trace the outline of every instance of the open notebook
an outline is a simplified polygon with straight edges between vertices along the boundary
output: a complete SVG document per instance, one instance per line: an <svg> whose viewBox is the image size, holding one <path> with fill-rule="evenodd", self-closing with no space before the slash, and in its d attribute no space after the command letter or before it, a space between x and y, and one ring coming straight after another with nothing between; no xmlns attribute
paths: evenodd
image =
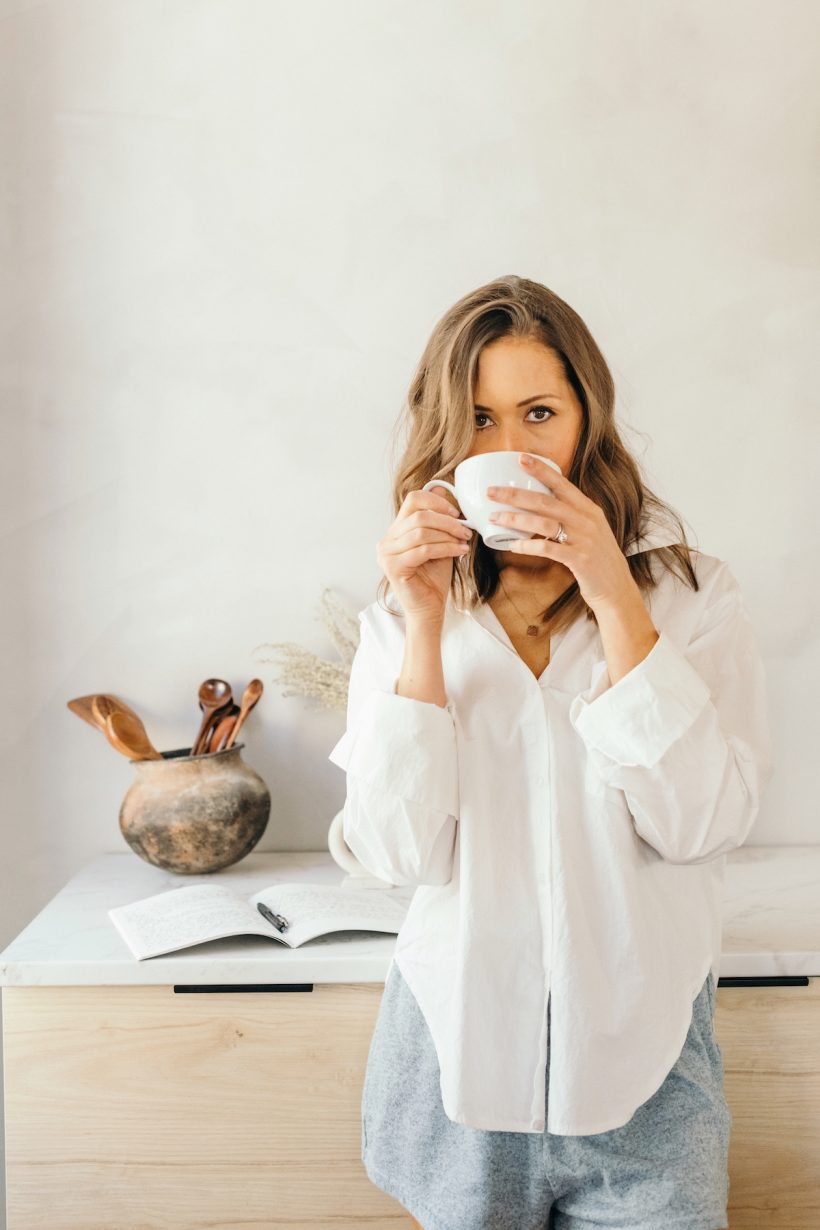
<svg viewBox="0 0 820 1230"><path fill-rule="evenodd" d="M199 884L166 891L108 911L109 916L138 961L209 941L237 935L260 935L293 948L319 936L346 930L398 933L406 915L412 893L387 886L384 890L308 883L272 884L246 899L220 884Z"/></svg>

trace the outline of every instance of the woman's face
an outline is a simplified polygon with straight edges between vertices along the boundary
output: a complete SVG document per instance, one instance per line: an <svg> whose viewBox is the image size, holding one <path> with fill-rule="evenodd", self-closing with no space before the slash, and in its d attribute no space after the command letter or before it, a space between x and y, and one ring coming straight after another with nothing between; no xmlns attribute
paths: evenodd
<svg viewBox="0 0 820 1230"><path fill-rule="evenodd" d="M505 450L536 453L554 460L566 476L570 471L583 426L583 409L571 385L566 381L561 363L554 351L538 341L504 337L488 344L479 355L474 408L475 422L473 443L469 455ZM516 552L497 551L499 568L511 564L524 568L545 562Z"/></svg>

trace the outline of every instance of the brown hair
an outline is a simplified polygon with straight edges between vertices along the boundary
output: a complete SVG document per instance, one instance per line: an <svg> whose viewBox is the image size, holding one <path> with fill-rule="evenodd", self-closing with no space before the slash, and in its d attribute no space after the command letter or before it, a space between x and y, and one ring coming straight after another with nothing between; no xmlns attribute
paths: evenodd
<svg viewBox="0 0 820 1230"><path fill-rule="evenodd" d="M396 470L393 492L394 515L398 514L407 494L435 477L452 481L454 469L472 450L475 428L473 391L477 374L479 353L487 344L503 337L540 341L556 354L584 412L584 423L568 479L602 508L622 551L637 537L644 515L672 520L680 532L680 543L626 557L633 577L642 591L658 584L650 560L654 554L662 566L677 572L695 591L699 588L680 516L649 489L642 478L638 464L622 442L614 418L615 387L609 367L584 321L568 304L542 284L512 274L490 282L459 299L436 324L421 357L396 426L409 428L406 443ZM457 607L474 606L493 596L500 581L496 552L475 535L468 554L454 560L451 595ZM584 610L588 619L596 618L574 582L542 613L554 633L570 625ZM391 582L383 575L378 588L378 598L386 597Z"/></svg>

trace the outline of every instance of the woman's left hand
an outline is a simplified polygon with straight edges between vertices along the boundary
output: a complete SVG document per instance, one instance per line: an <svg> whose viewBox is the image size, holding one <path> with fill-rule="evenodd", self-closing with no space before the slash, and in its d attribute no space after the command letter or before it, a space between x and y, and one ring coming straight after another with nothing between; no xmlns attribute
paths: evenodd
<svg viewBox="0 0 820 1230"><path fill-rule="evenodd" d="M513 487L500 486L487 498L518 506L521 512L502 511L492 514L491 520L501 525L532 532L543 537L513 540L505 550L552 559L568 567L575 576L582 596L591 609L619 604L636 586L626 558L613 534L602 508L584 494L568 479L542 460L532 457L532 465L522 463L527 454L519 454L519 462L524 472L532 475L549 487L554 494ZM563 525L568 541L561 543L549 540L558 532L559 523Z"/></svg>

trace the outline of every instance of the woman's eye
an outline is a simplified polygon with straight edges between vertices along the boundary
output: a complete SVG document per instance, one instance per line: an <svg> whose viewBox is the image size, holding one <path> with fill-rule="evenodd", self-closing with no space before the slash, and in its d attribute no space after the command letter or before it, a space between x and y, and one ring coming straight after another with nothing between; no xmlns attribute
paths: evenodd
<svg viewBox="0 0 820 1230"><path fill-rule="evenodd" d="M550 418L554 416L554 412L549 408L544 406L535 406L530 408L529 413L537 412L548 415ZM476 428L480 431L485 428L477 422L480 419L485 419L489 416L483 412L476 412L475 417L475 422ZM545 422L550 419L541 417L535 420L537 422Z"/></svg>

